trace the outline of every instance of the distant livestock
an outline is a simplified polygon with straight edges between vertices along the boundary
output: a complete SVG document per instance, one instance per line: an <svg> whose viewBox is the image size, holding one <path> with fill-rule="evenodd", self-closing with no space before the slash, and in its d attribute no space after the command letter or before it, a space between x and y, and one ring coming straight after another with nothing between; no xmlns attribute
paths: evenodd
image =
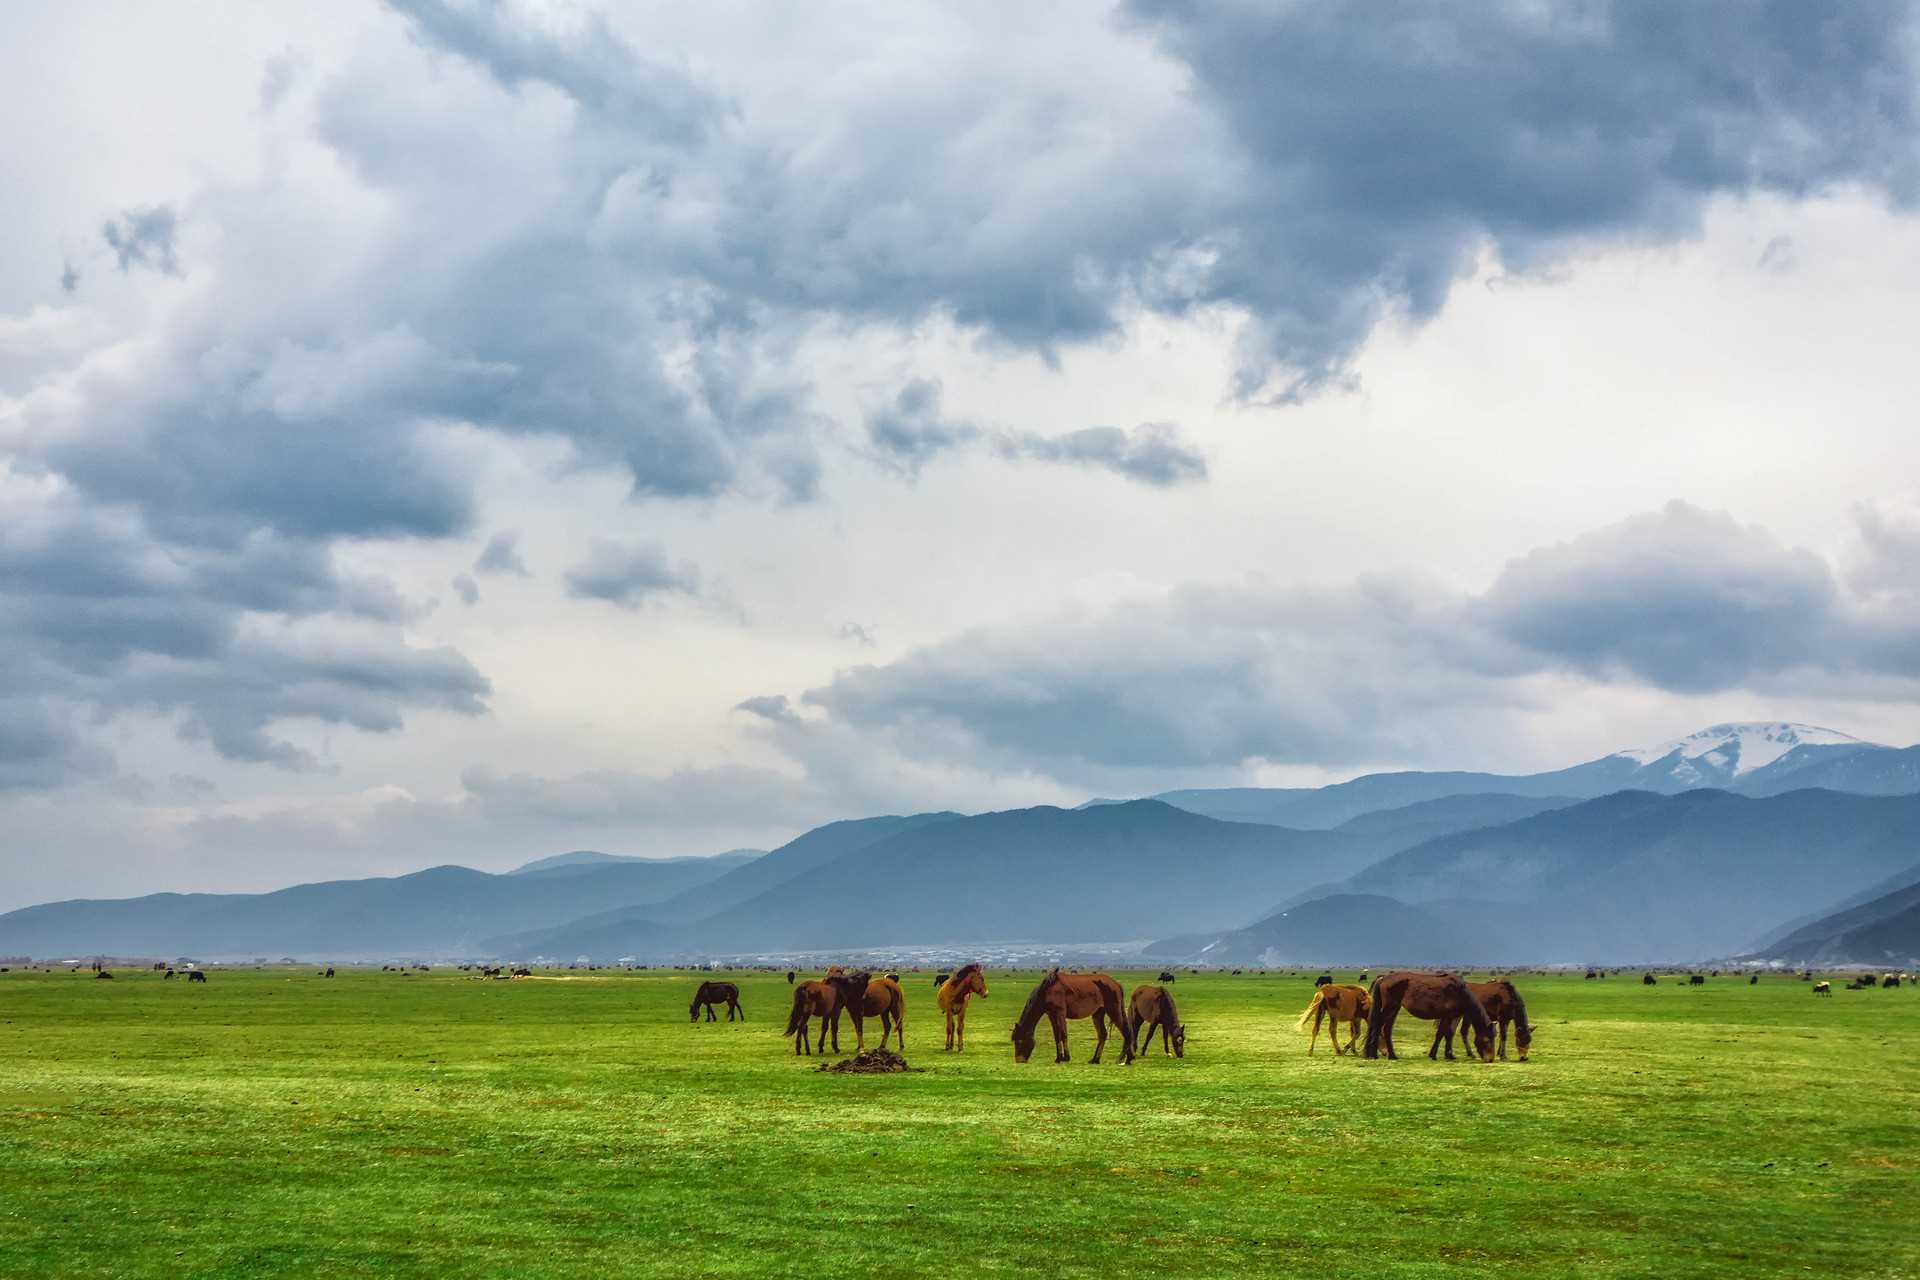
<svg viewBox="0 0 1920 1280"><path fill-rule="evenodd" d="M1887 974L1883 976L1881 983L1882 988L1898 988L1901 984L1901 979L1899 975L1893 974Z"/></svg>
<svg viewBox="0 0 1920 1280"><path fill-rule="evenodd" d="M1757 985L1759 981L1759 974L1750 975L1749 985Z"/></svg>
<svg viewBox="0 0 1920 1280"><path fill-rule="evenodd" d="M1692 986L1705 986L1706 978L1698 973L1689 975L1688 984Z"/></svg>
<svg viewBox="0 0 1920 1280"><path fill-rule="evenodd" d="M195 969L187 972L187 978L189 982L197 982L204 983L208 981L206 973L203 970Z"/></svg>
<svg viewBox="0 0 1920 1280"><path fill-rule="evenodd" d="M794 984L797 972L790 970L786 972L786 981L790 986Z"/></svg>
<svg viewBox="0 0 1920 1280"><path fill-rule="evenodd" d="M1822 981L1813 985L1812 990L1815 995L1826 995L1830 996L1832 994L1830 981Z"/></svg>
<svg viewBox="0 0 1920 1280"><path fill-rule="evenodd" d="M113 974L109 970L101 969L95 975L97 979L113 979Z"/></svg>
<svg viewBox="0 0 1920 1280"><path fill-rule="evenodd" d="M1643 975L1643 985L1650 986L1657 985L1657 979L1653 973L1648 972Z"/></svg>
<svg viewBox="0 0 1920 1280"><path fill-rule="evenodd" d="M1323 973L1316 978L1315 983L1316 988L1332 984L1334 980L1331 974Z"/></svg>
<svg viewBox="0 0 1920 1280"><path fill-rule="evenodd" d="M1170 983L1176 981L1176 976L1172 971L1164 970L1159 975L1157 981L1161 983Z"/></svg>

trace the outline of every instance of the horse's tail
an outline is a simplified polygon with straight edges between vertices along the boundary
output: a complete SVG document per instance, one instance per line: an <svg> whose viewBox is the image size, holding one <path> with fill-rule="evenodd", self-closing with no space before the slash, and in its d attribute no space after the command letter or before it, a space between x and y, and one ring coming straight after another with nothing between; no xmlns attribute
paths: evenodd
<svg viewBox="0 0 1920 1280"><path fill-rule="evenodd" d="M1321 987L1316 990L1308 1005L1303 1012L1297 1024L1297 1029L1303 1033L1307 1032L1316 1012L1320 1010L1325 1001L1326 987Z"/></svg>
<svg viewBox="0 0 1920 1280"><path fill-rule="evenodd" d="M806 993L801 987L795 987L790 1017L783 1035L788 1036L797 1035L805 1029L808 1015Z"/></svg>

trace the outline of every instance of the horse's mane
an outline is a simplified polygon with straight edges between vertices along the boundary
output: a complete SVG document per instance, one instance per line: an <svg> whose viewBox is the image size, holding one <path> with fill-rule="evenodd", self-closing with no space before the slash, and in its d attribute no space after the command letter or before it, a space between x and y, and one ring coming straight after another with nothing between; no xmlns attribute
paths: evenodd
<svg viewBox="0 0 1920 1280"><path fill-rule="evenodd" d="M946 1007L946 1002L965 998L968 979L981 971L981 965L977 963L969 963L950 974L937 993L937 999L942 1002L942 1007Z"/></svg>
<svg viewBox="0 0 1920 1280"><path fill-rule="evenodd" d="M1449 975L1452 982L1458 987L1462 999L1463 1017L1476 1031L1491 1035L1494 1031L1494 1025L1486 1010L1465 980L1457 975Z"/></svg>
<svg viewBox="0 0 1920 1280"><path fill-rule="evenodd" d="M1512 1001L1516 1028L1516 1044L1523 1049L1530 1045L1531 1031L1526 1012L1524 1001L1517 989L1509 980L1503 984Z"/></svg>
<svg viewBox="0 0 1920 1280"><path fill-rule="evenodd" d="M1060 969L1056 967L1049 970L1030 994L1016 1025L1029 1027L1037 1023L1042 1011L1042 1006L1047 991L1060 976Z"/></svg>
<svg viewBox="0 0 1920 1280"><path fill-rule="evenodd" d="M1181 1025L1172 993L1162 986L1161 991L1161 998L1164 1026L1175 1029Z"/></svg>

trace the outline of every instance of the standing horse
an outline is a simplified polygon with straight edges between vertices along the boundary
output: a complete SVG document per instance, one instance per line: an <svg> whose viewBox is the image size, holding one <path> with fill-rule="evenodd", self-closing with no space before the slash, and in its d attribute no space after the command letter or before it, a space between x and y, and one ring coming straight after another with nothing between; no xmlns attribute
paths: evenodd
<svg viewBox="0 0 1920 1280"><path fill-rule="evenodd" d="M1497 980L1491 982L1466 984L1499 1029L1498 1057L1505 1060L1508 1026L1514 1024L1517 1056L1522 1062L1527 1059L1532 1036L1524 1002L1514 985L1509 980ZM1437 1027L1435 1039L1437 1047L1444 1036L1447 1060L1453 1060L1452 1041L1456 1024L1455 1018L1443 1018Z"/></svg>
<svg viewBox="0 0 1920 1280"><path fill-rule="evenodd" d="M821 1019L817 1041L819 1052L827 1052L829 1028L832 1032L832 1050L839 1053L837 1037L838 1013L842 1006L853 1006L856 1001L863 1002L869 978L867 974L844 975L836 965L823 980L801 982L795 986L793 1004L784 1034L795 1037L795 1054L814 1053L814 1041L809 1039L808 1019L815 1017ZM864 1015L856 1008L850 1008L857 1032L863 1034Z"/></svg>
<svg viewBox="0 0 1920 1280"><path fill-rule="evenodd" d="M1310 1056L1314 1051L1323 1018L1329 1021L1329 1035L1337 1056L1359 1050L1362 1023L1368 1016L1372 1006L1371 998L1365 988L1356 985L1327 982L1318 986L1297 1024L1298 1030L1307 1031L1311 1020ZM1338 1027L1343 1020L1349 1024L1349 1042L1343 1049L1338 1040Z"/></svg>
<svg viewBox="0 0 1920 1280"><path fill-rule="evenodd" d="M877 1016L881 1019L882 1031L879 1047L884 1048L890 1031L896 1036L896 1051L904 1054L904 993L896 977L889 976L870 980L860 1001L845 1007L851 1015L857 1007L856 1030L860 1030L863 1019ZM864 1040L861 1032L857 1051L864 1051ZM836 1049L838 1009L834 1016L836 1024Z"/></svg>
<svg viewBox="0 0 1920 1280"><path fill-rule="evenodd" d="M1123 1045L1122 1064L1130 1064L1135 1057L1133 1039L1126 1016L1124 988L1108 974L1063 974L1058 967L1050 970L1031 993L1012 1033L1016 1063L1026 1063L1035 1047L1035 1028L1043 1016L1049 1020L1054 1036L1057 1063L1069 1061L1067 1020L1092 1017L1098 1038L1091 1062L1098 1064L1107 1039L1107 1025L1110 1021L1121 1034Z"/></svg>
<svg viewBox="0 0 1920 1280"><path fill-rule="evenodd" d="M743 1022L744 1013L740 1006L738 988L734 983L706 981L702 983L693 996L690 1006L690 1021L699 1022L701 1007L705 1006L706 1020L710 1022L718 1021L714 1011L714 1005L724 1003L728 1009L727 1022L735 1021L736 1013Z"/></svg>
<svg viewBox="0 0 1920 1280"><path fill-rule="evenodd" d="M988 988L981 965L972 962L944 978L937 993L937 1002L946 1016L946 1050L962 1051L964 1043L964 1026L967 1002L974 994L984 998L988 995Z"/></svg>
<svg viewBox="0 0 1920 1280"><path fill-rule="evenodd" d="M1163 1053L1170 1052L1179 1059L1184 1057L1185 1028L1179 1019L1172 995L1161 986L1143 984L1134 990L1129 1001L1129 1033L1139 1053L1144 1053L1157 1029L1162 1033ZM1146 1028L1146 1038L1141 1040L1140 1031L1143 1024Z"/></svg>
<svg viewBox="0 0 1920 1280"><path fill-rule="evenodd" d="M1476 997L1458 975L1403 971L1387 974L1374 981L1369 994L1372 1003L1364 1054L1369 1059L1378 1057L1383 1046L1389 1059L1397 1058L1391 1039L1393 1023L1403 1008L1418 1017L1437 1020L1447 1017L1464 1018L1475 1034L1476 1050L1484 1061L1492 1061L1494 1045L1493 1024Z"/></svg>

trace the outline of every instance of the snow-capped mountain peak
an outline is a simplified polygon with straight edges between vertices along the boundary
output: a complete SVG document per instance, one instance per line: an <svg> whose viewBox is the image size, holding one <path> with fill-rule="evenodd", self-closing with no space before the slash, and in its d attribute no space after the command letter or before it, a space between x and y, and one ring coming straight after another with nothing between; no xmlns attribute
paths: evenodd
<svg viewBox="0 0 1920 1280"><path fill-rule="evenodd" d="M1648 748L1623 750L1613 754L1615 758L1626 758L1644 767L1679 753L1681 762L1676 768L1697 773L1703 765L1707 772L1736 777L1764 768L1798 746L1846 746L1871 747L1875 745L1831 729L1787 722L1746 722L1715 725L1674 741Z"/></svg>

